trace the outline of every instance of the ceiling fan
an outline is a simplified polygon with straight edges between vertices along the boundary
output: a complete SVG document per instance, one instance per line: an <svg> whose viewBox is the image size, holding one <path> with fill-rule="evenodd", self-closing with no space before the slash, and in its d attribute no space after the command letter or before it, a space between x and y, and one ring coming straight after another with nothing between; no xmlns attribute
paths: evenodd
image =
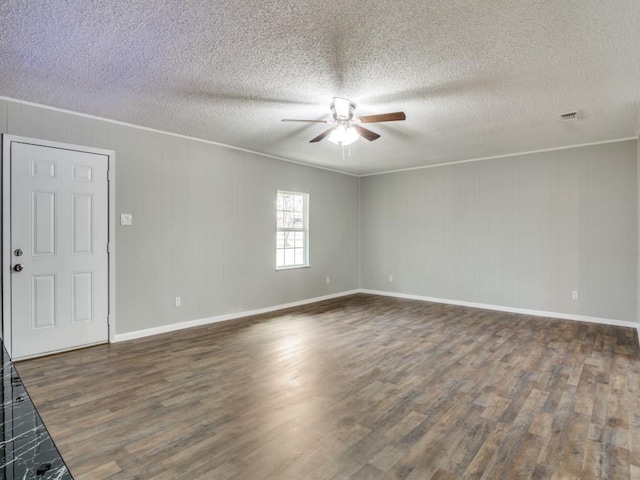
<svg viewBox="0 0 640 480"><path fill-rule="evenodd" d="M354 117L354 112L356 107L356 103L346 98L334 97L330 107L333 116L333 120L312 120L284 119L281 121L292 122L303 122L332 124L331 128L323 132L311 140L310 143L319 142L328 136L328 140L338 145L349 145L361 137L371 141L378 139L380 135L362 126L361 124L405 120L406 116L404 112L396 112L358 117Z"/></svg>

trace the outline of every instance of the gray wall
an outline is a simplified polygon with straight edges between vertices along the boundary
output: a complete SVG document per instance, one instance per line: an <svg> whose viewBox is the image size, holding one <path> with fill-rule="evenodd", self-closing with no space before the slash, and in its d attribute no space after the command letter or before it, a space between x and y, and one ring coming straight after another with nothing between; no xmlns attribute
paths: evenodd
<svg viewBox="0 0 640 480"><path fill-rule="evenodd" d="M0 100L0 132L115 150L117 163L116 211L134 214L133 227L117 227L117 334L179 322L278 305L359 288L370 289L519 308L637 321L638 281L638 169L640 146L636 140L382 175L357 178L173 136L8 101ZM277 188L311 193L311 268L276 272L274 268L274 201ZM182 296L183 307L173 307L174 296ZM572 289L581 292L579 301L571 301ZM331 276L331 285L325 285L325 276Z"/></svg>
<svg viewBox="0 0 640 480"><path fill-rule="evenodd" d="M637 175L638 152L636 140L402 172L361 178L361 288L502 306L631 321L637 321L638 222ZM579 290L580 300L572 301L572 290Z"/></svg>
<svg viewBox="0 0 640 480"><path fill-rule="evenodd" d="M262 156L174 136L8 101L0 100L0 132L116 151L116 213L133 213L133 227L116 226L117 261L116 292L117 334L185 321L283 304L359 288L358 178L276 160ZM310 196L310 268L275 272L275 198L277 189L308 192ZM174 296L182 297L182 308L174 307ZM325 284L325 276L331 276L331 284Z"/></svg>

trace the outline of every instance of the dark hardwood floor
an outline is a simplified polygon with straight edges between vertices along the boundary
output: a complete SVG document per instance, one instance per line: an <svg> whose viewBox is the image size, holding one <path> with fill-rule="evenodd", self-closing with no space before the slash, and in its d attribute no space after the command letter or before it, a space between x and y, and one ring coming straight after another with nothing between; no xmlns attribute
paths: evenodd
<svg viewBox="0 0 640 480"><path fill-rule="evenodd" d="M635 330L366 295L357 295L291 310L22 362L17 365L25 384L76 480L91 479L243 479L527 479L640 479L640 350Z"/></svg>

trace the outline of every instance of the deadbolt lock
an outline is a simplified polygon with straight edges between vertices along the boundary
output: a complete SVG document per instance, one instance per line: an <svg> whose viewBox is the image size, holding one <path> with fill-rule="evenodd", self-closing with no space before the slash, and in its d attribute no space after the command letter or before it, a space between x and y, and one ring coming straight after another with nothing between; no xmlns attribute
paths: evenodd
<svg viewBox="0 0 640 480"><path fill-rule="evenodd" d="M19 256L18 257L23 255L23 250L19 248L15 250L14 253L15 256Z"/></svg>

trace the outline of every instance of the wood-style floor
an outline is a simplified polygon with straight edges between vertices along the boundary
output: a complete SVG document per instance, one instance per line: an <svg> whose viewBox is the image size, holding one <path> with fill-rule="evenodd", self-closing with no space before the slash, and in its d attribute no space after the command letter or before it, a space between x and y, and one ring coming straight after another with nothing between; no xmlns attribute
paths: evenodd
<svg viewBox="0 0 640 480"><path fill-rule="evenodd" d="M640 479L640 351L635 330L364 295L357 295L295 309L118 344L97 347L19 363L17 369L76 480L121 479L169 480L178 479L456 479L460 478L509 479Z"/></svg>

